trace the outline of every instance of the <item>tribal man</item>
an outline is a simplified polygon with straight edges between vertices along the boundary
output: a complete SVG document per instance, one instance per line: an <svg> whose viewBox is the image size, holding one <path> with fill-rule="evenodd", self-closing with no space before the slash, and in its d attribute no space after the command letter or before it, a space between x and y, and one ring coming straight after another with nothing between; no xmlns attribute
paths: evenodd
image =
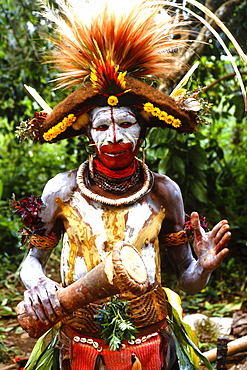
<svg viewBox="0 0 247 370"><path fill-rule="evenodd" d="M70 95L49 113L37 116L30 128L34 136L41 142L54 142L77 135L87 135L96 152L77 169L57 175L46 184L42 197L42 205L39 215L46 235L37 232L30 240L30 251L22 268L21 277L27 289L24 298L25 308L29 316L46 324L54 322L64 311L57 297L57 291L63 289L87 274L100 264L119 242L133 246L141 257L146 267L148 281L145 293L137 294L127 292L117 295L117 299L127 301L129 305L128 313L137 329L136 338L122 342L118 351L112 351L101 337L101 330L94 320L99 308L103 310L111 299L97 300L63 318L59 333L60 369L77 370L116 369L120 370L141 369L145 370L166 369L166 356L169 339L166 335L166 298L161 286L160 249L165 248L167 257L177 277L179 288L190 294L195 294L205 287L213 270L218 267L229 250L225 247L230 237L229 226L226 220L220 221L211 231L206 232L201 228L197 211L191 214L191 220L194 231L194 259L184 227L185 218L181 193L176 183L166 176L154 173L146 166L144 158L140 161L136 155L150 127L162 127L180 132L194 132L199 121L196 109L187 109L183 104L186 100L196 100L184 95L178 101L140 80L141 77L163 75L171 71L176 60L170 51L184 43L183 39L171 38L176 32L181 35L180 25L166 21L157 25L155 18L163 5L152 6L152 1L142 3L123 19L105 9L100 16L95 17L90 27L85 27L74 1L59 4L64 18L59 18L55 12L47 11L47 16L57 23L60 37L54 41L58 49L53 61L64 71L61 85L71 85L85 81L84 85ZM45 267L52 250L57 244L62 234L63 238L61 261L61 272L62 286L45 275Z"/></svg>

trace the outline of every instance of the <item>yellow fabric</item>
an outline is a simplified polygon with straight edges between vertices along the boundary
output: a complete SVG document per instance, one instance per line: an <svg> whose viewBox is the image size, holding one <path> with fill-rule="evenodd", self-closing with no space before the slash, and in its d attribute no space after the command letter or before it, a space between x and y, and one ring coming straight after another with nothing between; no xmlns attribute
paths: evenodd
<svg viewBox="0 0 247 370"><path fill-rule="evenodd" d="M182 304L180 296L177 293L170 289L165 287L163 287L164 290L166 294L167 298L167 300L177 312L178 313L181 320L182 320L182 315L183 311L182 308Z"/></svg>

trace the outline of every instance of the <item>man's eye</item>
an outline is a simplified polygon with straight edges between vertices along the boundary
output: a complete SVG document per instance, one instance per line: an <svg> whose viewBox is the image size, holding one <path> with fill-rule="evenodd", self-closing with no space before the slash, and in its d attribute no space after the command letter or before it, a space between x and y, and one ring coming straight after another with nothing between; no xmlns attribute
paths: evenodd
<svg viewBox="0 0 247 370"><path fill-rule="evenodd" d="M129 122L123 122L118 125L121 127L126 128L130 127L135 123Z"/></svg>
<svg viewBox="0 0 247 370"><path fill-rule="evenodd" d="M97 127L96 128L97 131L104 131L108 129L108 125L103 124L101 125L100 125Z"/></svg>

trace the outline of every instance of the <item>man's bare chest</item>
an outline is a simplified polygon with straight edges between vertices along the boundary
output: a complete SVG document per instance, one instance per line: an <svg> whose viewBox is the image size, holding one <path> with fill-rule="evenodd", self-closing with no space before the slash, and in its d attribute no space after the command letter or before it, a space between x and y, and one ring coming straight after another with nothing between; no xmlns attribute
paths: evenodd
<svg viewBox="0 0 247 370"><path fill-rule="evenodd" d="M111 251L115 243L119 241L123 241L134 246L145 259L146 254L151 258L150 254L156 255L155 250L157 243L157 239L165 213L163 209L144 200L129 206L119 207L107 207L97 202L91 201L83 197L80 193L76 191L68 202L58 201L61 216L63 220L65 232L63 251L63 266L62 270L66 270L66 280L71 281L79 277L75 271L80 269L79 275L83 274L89 271L104 259L107 253ZM80 267L76 268L79 263Z"/></svg>

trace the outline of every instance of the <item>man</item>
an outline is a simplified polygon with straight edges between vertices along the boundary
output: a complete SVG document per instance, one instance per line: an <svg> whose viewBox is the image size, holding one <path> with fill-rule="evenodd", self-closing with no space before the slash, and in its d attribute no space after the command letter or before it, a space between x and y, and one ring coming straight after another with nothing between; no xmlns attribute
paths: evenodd
<svg viewBox="0 0 247 370"><path fill-rule="evenodd" d="M149 286L148 291L156 289L160 281L159 244L166 244L167 234L176 234L183 230L184 220L183 202L178 186L166 176L150 173L149 182L145 171L151 172L135 157L140 145L142 128L132 110L126 107L115 108L111 107L93 108L88 126L88 133L96 152L91 171L87 162L85 168L58 175L47 183L42 198L46 208L41 212L48 234L65 231L61 268L63 286L67 286L86 274L104 259L106 255L119 240L132 245L140 252L147 269ZM226 245L230 235L228 222L223 220L208 233L202 233L199 222L198 214L194 212L191 219L195 234L195 242L194 246L198 259L192 257L190 246L186 243L175 246L167 246L167 254L177 274L179 287L191 295L197 293L206 285L211 273L220 263L227 252ZM25 293L25 306L30 316L46 323L54 320L63 311L56 295L56 290L62 287L45 276L44 267L51 251L33 247L24 263L21 274L22 279L28 289ZM71 338L77 336L93 338L96 344L99 333L93 330L88 332L88 327L78 322L82 316L81 312L74 321L67 320L62 329L65 335ZM147 360L137 349L135 353L145 368ZM156 358L156 362L151 365L157 369L163 366L162 358ZM96 359L92 355L90 368L94 369ZM149 334L157 331L158 327L151 326ZM107 356L105 360L107 370L111 364ZM131 365L131 355L123 360ZM125 295L124 299L133 299L133 295ZM81 182L90 193L85 194ZM111 201L116 201L115 207L111 205ZM147 321L145 335L149 326ZM91 325L94 326L93 316ZM94 349L95 355L99 354ZM161 327L163 322L158 323ZM102 355L104 359L104 349Z"/></svg>
<svg viewBox="0 0 247 370"><path fill-rule="evenodd" d="M100 325L94 322L99 308L104 311L111 300L109 296L103 303L97 301L76 311L63 320L59 340L61 350L60 369L117 369L162 369L166 367L165 355L167 350L165 297L160 282L160 249L165 246L168 258L177 276L179 287L190 294L195 294L205 287L212 271L218 266L228 251L226 246L230 236L228 221L222 220L209 232L205 233L200 226L199 217L196 211L192 213L191 220L194 231L194 248L197 258L193 258L187 235L183 230L185 220L181 194L177 185L166 176L151 172L143 161L137 160L136 155L148 129L156 126L175 129L181 132L194 132L199 121L197 113L199 102L183 93L176 101L138 78L165 75L173 70L176 59L171 52L182 45L184 41L174 36L181 35L180 25L170 20L157 25L156 17L163 4L153 6L152 1L139 4L123 17L110 12L108 8L94 17L91 26L85 27L80 10L72 0L67 3L60 2L61 18L49 10L46 15L57 23L60 37L54 42L59 49L53 60L66 72L62 75L61 85L71 85L85 81L84 85L70 95L48 115L41 115L27 127L40 142L52 142L77 135L87 134L96 153L76 170L57 175L46 184L42 197L44 206L38 212L43 225L42 233L36 232L30 240L30 251L23 265L21 276L27 290L24 295L25 309L29 316L46 324L56 321L63 309L56 295L57 290L69 285L91 271L104 260L119 241L136 248L145 264L148 277L148 285L145 294L122 293L116 299L129 302L129 314L138 330L136 340L122 342L118 351L111 351L102 339ZM61 260L61 272L62 286L45 276L45 266L52 250L59 240L63 233L63 244Z"/></svg>

